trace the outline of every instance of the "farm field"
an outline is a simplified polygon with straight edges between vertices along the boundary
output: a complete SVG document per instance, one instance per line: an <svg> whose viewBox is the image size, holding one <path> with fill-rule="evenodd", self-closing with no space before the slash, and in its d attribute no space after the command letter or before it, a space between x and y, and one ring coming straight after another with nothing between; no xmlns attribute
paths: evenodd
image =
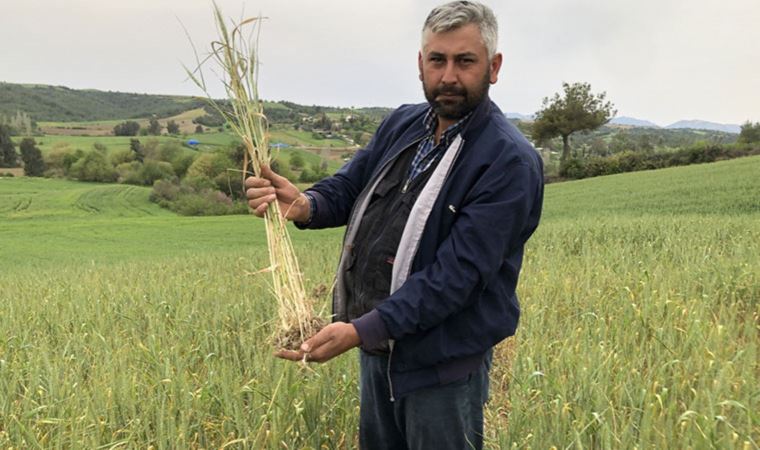
<svg viewBox="0 0 760 450"><path fill-rule="evenodd" d="M193 133L180 135L143 136L73 135L51 134L34 137L36 144L44 155L57 149L90 151L96 144L105 147L108 152L116 150L130 150L130 139L138 139L144 144L154 141L160 144L171 143L183 145L190 140L195 140L200 143L193 148L187 147L188 151L211 152L217 149L234 145L240 141L237 137L228 132L208 132L199 134ZM340 168L343 163L342 159L347 149L354 149L339 139L315 139L308 132L272 127L270 140L271 144L285 144L289 146L278 149L277 153L288 159L292 153L300 153L308 164L320 164L325 160L328 165L328 171L333 172ZM86 124L83 122L72 122L71 124ZM20 142L20 138L13 138L16 143Z"/></svg>
<svg viewBox="0 0 760 450"><path fill-rule="evenodd" d="M0 179L0 375L0 448L355 448L358 419L357 355L354 350L325 365L304 367L273 359L267 340L275 312L265 275L255 275L267 262L263 224L257 218L241 216L192 218L176 216L148 202L149 188L24 178ZM497 348L487 415L487 448L702 448L757 449L760 445L760 208L760 156L715 163L619 175L547 185L543 224L528 245L519 293L524 314L517 335ZM309 290L331 284L343 230L291 231Z"/></svg>

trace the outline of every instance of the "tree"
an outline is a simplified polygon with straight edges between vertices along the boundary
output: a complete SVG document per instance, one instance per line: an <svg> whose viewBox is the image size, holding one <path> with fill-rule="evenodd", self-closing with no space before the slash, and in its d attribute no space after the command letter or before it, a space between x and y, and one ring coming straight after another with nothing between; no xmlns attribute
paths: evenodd
<svg viewBox="0 0 760 450"><path fill-rule="evenodd" d="M145 158L145 154L144 149L139 139L134 138L130 140L130 149L134 154L134 159L142 163Z"/></svg>
<svg viewBox="0 0 760 450"><path fill-rule="evenodd" d="M140 124L134 121L126 121L120 124L119 124L114 127L114 136L136 136L140 129Z"/></svg>
<svg viewBox="0 0 760 450"><path fill-rule="evenodd" d="M291 155L290 160L290 166L294 169L301 169L305 166L305 162L303 157L299 154L295 153Z"/></svg>
<svg viewBox="0 0 760 450"><path fill-rule="evenodd" d="M760 142L760 122L754 124L750 121L746 121L741 127L740 134L738 140L739 143L751 143Z"/></svg>
<svg viewBox="0 0 760 450"><path fill-rule="evenodd" d="M43 175L45 168L45 164L40 150L36 145L34 138L24 138L20 144L20 150L21 158L24 164L24 171L27 176L39 177Z"/></svg>
<svg viewBox="0 0 760 450"><path fill-rule="evenodd" d="M11 141L10 130L7 126L0 124L0 167L17 167L18 164L17 159L17 154L15 148L15 144Z"/></svg>
<svg viewBox="0 0 760 450"><path fill-rule="evenodd" d="M161 134L161 130L162 128L158 120L154 114L149 121L148 132L148 134L153 135L159 135Z"/></svg>
<svg viewBox="0 0 760 450"><path fill-rule="evenodd" d="M168 135L169 134L173 134L171 135L179 134L180 130L180 128L178 124L173 120L169 120L166 126Z"/></svg>
<svg viewBox="0 0 760 450"><path fill-rule="evenodd" d="M564 94L555 93L553 98L544 97L542 109L537 112L532 131L532 138L539 142L558 136L562 136L563 146L560 167L565 165L570 155L570 148L569 139L572 133L579 131L593 130L608 122L617 112L610 101L605 101L606 93L594 94L590 92L591 88L589 83L563 83Z"/></svg>

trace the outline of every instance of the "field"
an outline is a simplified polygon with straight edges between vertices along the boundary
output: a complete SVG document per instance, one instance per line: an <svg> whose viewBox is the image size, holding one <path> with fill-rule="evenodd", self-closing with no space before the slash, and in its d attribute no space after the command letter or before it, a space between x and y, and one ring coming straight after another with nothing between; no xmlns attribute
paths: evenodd
<svg viewBox="0 0 760 450"><path fill-rule="evenodd" d="M144 144L155 141L162 144L170 142L183 145L191 139L200 142L193 149L200 152L210 152L220 148L234 145L241 141L229 132L212 131L199 134L193 133L180 135L142 136L131 137L100 134L112 132L113 125L122 121L97 122L47 123L43 130L51 130L54 126L67 127L89 127L86 135L68 134L47 134L34 138L38 147L44 155L57 149L90 151L97 144L105 147L107 151L122 150L130 150L130 139L138 139ZM298 131L285 127L273 127L270 131L270 143L289 145L276 151L285 158L289 158L292 153L300 153L308 165L315 164L319 165L325 160L328 165L328 171L333 172L342 167L344 154L349 150L356 150L340 139L315 139L310 132ZM183 115L177 115L177 121L181 122ZM14 138L18 145L20 138Z"/></svg>
<svg viewBox="0 0 760 450"><path fill-rule="evenodd" d="M253 274L267 265L262 222L252 217L179 218L147 202L148 188L48 180L0 178L0 426L0 448L354 448L358 414L357 355L353 351L326 365L305 367L274 359L267 343L274 311L265 276ZM710 164L597 178L547 186L543 223L527 248L519 292L523 311L518 335L498 347L487 414L488 448L702 448L757 449L760 444L760 179L759 156ZM343 231L303 232L291 232L310 290L330 285Z"/></svg>

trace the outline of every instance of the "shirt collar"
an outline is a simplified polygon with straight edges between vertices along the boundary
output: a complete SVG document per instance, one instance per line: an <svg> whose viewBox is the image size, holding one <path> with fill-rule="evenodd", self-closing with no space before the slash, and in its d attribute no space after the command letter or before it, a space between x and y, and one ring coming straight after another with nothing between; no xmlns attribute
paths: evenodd
<svg viewBox="0 0 760 450"><path fill-rule="evenodd" d="M440 142L447 142L454 136L460 132L470 117L472 116L473 112L471 111L464 117L446 129L441 136ZM429 107L424 117L423 121L428 135L432 135L435 131L438 122L438 118L432 107Z"/></svg>

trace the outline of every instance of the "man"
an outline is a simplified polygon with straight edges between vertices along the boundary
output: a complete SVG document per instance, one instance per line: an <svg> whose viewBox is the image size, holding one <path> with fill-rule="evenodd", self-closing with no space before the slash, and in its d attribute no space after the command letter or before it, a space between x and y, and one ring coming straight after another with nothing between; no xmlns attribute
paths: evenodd
<svg viewBox="0 0 760 450"><path fill-rule="evenodd" d="M299 228L318 228L348 225L339 264L333 303L335 321L306 341L298 352L279 352L280 358L324 362L359 345L361 378L360 446L364 449L480 448L492 347L516 330L520 307L515 292L525 243L538 225L543 195L542 163L536 152L488 97L489 84L496 83L503 56L496 52L497 24L491 9L477 2L457 1L434 8L425 22L417 66L428 104L401 106L382 122L371 142L336 174L301 192L287 180L265 168L261 178L249 178L246 183L249 206L261 217L270 202L276 201Z"/></svg>

